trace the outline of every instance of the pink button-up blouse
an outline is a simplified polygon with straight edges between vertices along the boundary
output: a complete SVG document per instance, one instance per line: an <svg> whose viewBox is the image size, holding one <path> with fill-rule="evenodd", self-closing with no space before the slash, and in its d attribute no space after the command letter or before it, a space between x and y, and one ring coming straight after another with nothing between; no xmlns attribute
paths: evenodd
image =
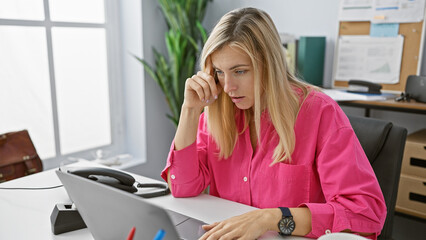
<svg viewBox="0 0 426 240"><path fill-rule="evenodd" d="M291 207L308 207L312 216L312 230L306 237L318 238L328 230L338 232L347 229L356 232L376 233L368 238L375 239L382 229L386 215L386 207L380 187L370 164L345 114L334 100L319 91L311 91L304 101L298 114L294 129L296 138L296 143L291 163L280 163L270 166L274 150L278 143L279 138L266 110L262 115L259 141L254 152L252 147L248 128L239 136L233 154L228 159L218 159L217 146L206 128L204 113L200 117L197 139L193 144L179 151L174 150L174 142L171 147L166 166L161 175L167 182L167 172L170 168L172 189L174 197L186 197L197 196L209 185L211 195L260 208ZM239 130L244 126L244 114L236 119Z"/></svg>

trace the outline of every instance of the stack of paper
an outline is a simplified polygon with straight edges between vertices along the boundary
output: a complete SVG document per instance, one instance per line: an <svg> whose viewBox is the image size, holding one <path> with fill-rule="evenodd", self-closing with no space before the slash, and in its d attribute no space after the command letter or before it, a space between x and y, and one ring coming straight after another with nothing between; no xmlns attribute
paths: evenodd
<svg viewBox="0 0 426 240"><path fill-rule="evenodd" d="M382 101L386 100L390 98L394 98L397 96L395 95L390 93L378 94L364 94L350 93L344 90L330 89L322 89L322 92L326 94L336 101L352 101L356 100L373 101Z"/></svg>

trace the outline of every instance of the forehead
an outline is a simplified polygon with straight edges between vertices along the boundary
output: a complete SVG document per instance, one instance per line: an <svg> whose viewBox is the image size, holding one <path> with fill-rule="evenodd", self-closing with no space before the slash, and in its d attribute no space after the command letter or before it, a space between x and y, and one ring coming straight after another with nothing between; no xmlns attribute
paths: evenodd
<svg viewBox="0 0 426 240"><path fill-rule="evenodd" d="M216 68L223 69L221 70L232 68L233 66L240 65L246 65L251 66L251 60L249 56L242 50L236 47L232 47L228 45L227 45L222 48L218 50L211 54L211 58L213 66Z"/></svg>

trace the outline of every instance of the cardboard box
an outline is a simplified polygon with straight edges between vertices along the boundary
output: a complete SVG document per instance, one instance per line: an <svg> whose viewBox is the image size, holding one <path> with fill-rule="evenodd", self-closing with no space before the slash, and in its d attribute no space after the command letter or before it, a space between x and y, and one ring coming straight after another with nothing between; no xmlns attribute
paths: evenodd
<svg viewBox="0 0 426 240"><path fill-rule="evenodd" d="M402 175L403 174L414 176L422 178L426 178L426 128L411 134L407 137L401 171Z"/></svg>
<svg viewBox="0 0 426 240"><path fill-rule="evenodd" d="M396 205L395 210L399 212L426 219L426 178L421 178L409 176L401 174Z"/></svg>

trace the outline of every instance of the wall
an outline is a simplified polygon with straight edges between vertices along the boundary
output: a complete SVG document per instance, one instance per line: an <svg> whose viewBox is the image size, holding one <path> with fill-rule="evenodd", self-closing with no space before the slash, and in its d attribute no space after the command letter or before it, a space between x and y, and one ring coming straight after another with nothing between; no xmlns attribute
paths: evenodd
<svg viewBox="0 0 426 240"><path fill-rule="evenodd" d="M232 9L251 6L262 9L269 13L277 26L278 31L300 36L326 36L327 42L324 75L324 86L331 86L334 50L338 24L338 10L339 0L320 1L316 0L241 0L215 0L209 4L203 25L210 31L221 16ZM158 174L164 166L167 155L175 130L173 126L164 115L168 110L162 93L145 72L145 93L146 111L147 163L131 169L132 171L158 179ZM165 23L155 0L143 0L142 5L143 39L144 58L152 62L152 46L164 51L164 37ZM406 127L410 133L421 128L426 128L426 115L371 110L371 116L376 118L392 120L395 124ZM346 114L363 115L363 109L344 107ZM426 68L422 67L422 74L425 75ZM425 60L422 65L425 66Z"/></svg>

